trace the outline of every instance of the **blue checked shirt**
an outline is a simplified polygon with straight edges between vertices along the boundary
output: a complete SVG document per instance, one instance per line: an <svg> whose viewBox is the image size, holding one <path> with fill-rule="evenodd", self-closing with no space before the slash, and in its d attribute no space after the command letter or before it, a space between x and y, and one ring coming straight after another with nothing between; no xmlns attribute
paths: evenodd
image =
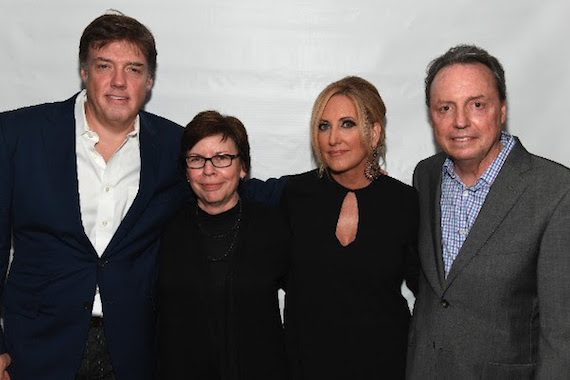
<svg viewBox="0 0 570 380"><path fill-rule="evenodd" d="M441 210L442 244L445 275L447 277L453 262L457 256L475 221L479 212L492 185L515 143L515 139L509 134L502 132L501 141L504 147L498 156L471 188L465 186L454 169L453 161L448 157L445 161L442 168Z"/></svg>

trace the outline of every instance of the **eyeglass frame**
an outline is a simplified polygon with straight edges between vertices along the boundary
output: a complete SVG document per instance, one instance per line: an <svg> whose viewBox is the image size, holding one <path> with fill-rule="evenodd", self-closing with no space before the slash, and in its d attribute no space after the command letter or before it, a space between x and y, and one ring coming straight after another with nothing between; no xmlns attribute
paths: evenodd
<svg viewBox="0 0 570 380"><path fill-rule="evenodd" d="M232 166L233 162L234 159L238 158L240 155L239 153L237 154L219 154L209 157L204 157L200 155L191 155L185 156L185 160L186 168L191 169L203 169L209 160L213 167L218 168L226 168ZM220 157L220 156L224 157L228 157L230 158L230 162L228 165L224 166L218 166L214 163L213 159L216 157ZM190 167L188 163L188 158L200 158L204 160L203 165L199 167Z"/></svg>

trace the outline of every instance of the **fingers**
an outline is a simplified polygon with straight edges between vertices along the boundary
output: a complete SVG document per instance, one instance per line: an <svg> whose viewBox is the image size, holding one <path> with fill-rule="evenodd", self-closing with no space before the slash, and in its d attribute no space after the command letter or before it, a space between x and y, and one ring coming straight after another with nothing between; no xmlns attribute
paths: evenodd
<svg viewBox="0 0 570 380"><path fill-rule="evenodd" d="M9 354L5 353L0 355L0 380L10 380L10 376L7 370L7 369L11 363L11 358Z"/></svg>

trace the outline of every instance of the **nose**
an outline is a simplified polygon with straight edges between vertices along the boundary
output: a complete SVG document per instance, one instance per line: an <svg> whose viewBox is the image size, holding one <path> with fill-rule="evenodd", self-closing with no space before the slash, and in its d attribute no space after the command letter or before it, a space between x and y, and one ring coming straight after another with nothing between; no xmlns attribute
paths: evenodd
<svg viewBox="0 0 570 380"><path fill-rule="evenodd" d="M339 143L339 132L337 127L331 127L329 130L329 134L328 139L329 145L333 146Z"/></svg>
<svg viewBox="0 0 570 380"><path fill-rule="evenodd" d="M113 87L118 88L122 88L126 87L125 71L121 70L115 70L113 74L111 85Z"/></svg>
<svg viewBox="0 0 570 380"><path fill-rule="evenodd" d="M216 171L216 170L211 160L206 160L205 164L202 170L204 175L211 175L215 173Z"/></svg>
<svg viewBox="0 0 570 380"><path fill-rule="evenodd" d="M458 108L456 113L455 116L455 127L459 129L463 129L469 127L470 123L467 111L461 108Z"/></svg>

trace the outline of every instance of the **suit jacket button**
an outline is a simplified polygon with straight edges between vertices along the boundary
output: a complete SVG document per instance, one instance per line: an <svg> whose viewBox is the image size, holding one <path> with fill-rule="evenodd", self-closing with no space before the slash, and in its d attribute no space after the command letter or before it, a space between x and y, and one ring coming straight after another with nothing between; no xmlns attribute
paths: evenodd
<svg viewBox="0 0 570 380"><path fill-rule="evenodd" d="M441 299L440 304L441 307L443 308L447 308L449 306L449 302L447 300L443 299Z"/></svg>
<svg viewBox="0 0 570 380"><path fill-rule="evenodd" d="M101 268L102 268L106 265L106 261L104 260L99 260L97 264L98 267Z"/></svg>

